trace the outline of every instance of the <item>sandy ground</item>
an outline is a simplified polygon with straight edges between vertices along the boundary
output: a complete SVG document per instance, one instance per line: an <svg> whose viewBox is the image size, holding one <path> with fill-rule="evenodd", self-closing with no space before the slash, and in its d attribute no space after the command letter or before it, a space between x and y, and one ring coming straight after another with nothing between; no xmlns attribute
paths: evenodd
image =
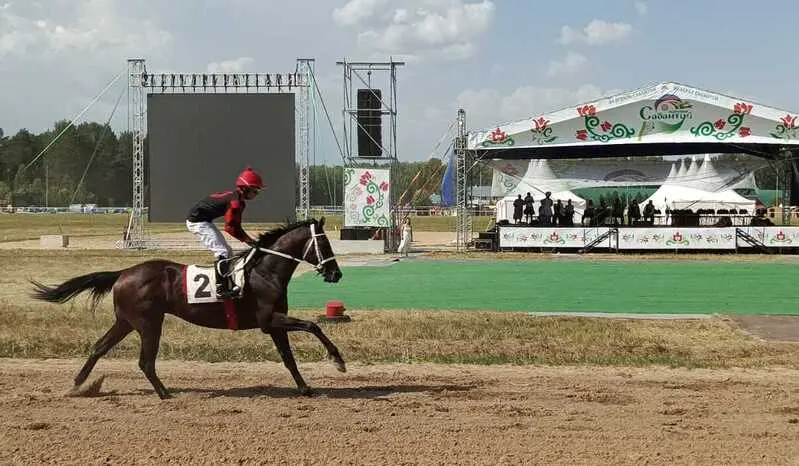
<svg viewBox="0 0 799 466"><path fill-rule="evenodd" d="M133 361L102 360L95 373L108 375L101 395L89 398L64 397L72 377L83 361L0 360L0 463L9 464L411 464L795 464L799 458L799 372L779 369L710 371L665 369L402 365L352 366L347 374L339 374L328 364L302 364L300 369L317 394L314 398L296 397L290 377L280 364L217 364L159 361L160 376L177 395L173 400L159 401Z"/></svg>

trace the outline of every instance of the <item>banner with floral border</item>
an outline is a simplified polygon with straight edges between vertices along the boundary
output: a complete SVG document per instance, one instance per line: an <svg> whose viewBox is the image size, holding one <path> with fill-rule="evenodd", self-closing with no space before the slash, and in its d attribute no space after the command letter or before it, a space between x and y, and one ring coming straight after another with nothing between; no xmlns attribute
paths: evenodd
<svg viewBox="0 0 799 466"><path fill-rule="evenodd" d="M786 247L794 248L799 247L799 227L781 227L776 226L772 227L742 227L743 230L751 236L762 243L767 247L771 248ZM748 248L752 246L743 241L739 241L737 246Z"/></svg>
<svg viewBox="0 0 799 466"><path fill-rule="evenodd" d="M620 228L618 242L619 249L625 250L644 249L668 250L679 249L726 250L734 250L736 246L736 235L735 228Z"/></svg>
<svg viewBox="0 0 799 466"><path fill-rule="evenodd" d="M725 143L749 143L783 145L799 145L799 115L795 112L753 103L746 99L732 97L672 82L665 82L656 85L596 100L542 115L539 109L531 109L530 118L469 133L467 147L476 150L502 150L559 146L652 143L708 142Z"/></svg>
<svg viewBox="0 0 799 466"><path fill-rule="evenodd" d="M510 227L502 226L499 230L499 247L504 248L524 248L529 247L552 248L581 248L606 232L608 228L588 228L580 227L550 228ZM609 246L605 243L604 247Z"/></svg>
<svg viewBox="0 0 799 466"><path fill-rule="evenodd" d="M344 173L344 227L388 227L390 222L390 172L386 169L356 168L345 168Z"/></svg>
<svg viewBox="0 0 799 466"><path fill-rule="evenodd" d="M618 229L618 249L623 250L734 250L738 248L748 248L753 247L736 236L736 227L718 228L675 228L671 227L653 228L631 228L623 227ZM499 248L581 248L605 232L608 228L586 228L582 227L562 228L548 228L501 226L499 230ZM738 227L769 248L799 247L799 227ZM611 245L616 246L614 238L601 243L600 248L606 248Z"/></svg>

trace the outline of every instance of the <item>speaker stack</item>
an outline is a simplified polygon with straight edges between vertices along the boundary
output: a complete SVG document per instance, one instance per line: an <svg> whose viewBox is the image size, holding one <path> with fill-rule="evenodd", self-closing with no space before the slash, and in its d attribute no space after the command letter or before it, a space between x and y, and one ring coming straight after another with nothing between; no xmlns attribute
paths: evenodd
<svg viewBox="0 0 799 466"><path fill-rule="evenodd" d="M358 136L357 140L358 152L358 156L362 158L378 158L382 156L382 94L380 89L357 89L357 110Z"/></svg>

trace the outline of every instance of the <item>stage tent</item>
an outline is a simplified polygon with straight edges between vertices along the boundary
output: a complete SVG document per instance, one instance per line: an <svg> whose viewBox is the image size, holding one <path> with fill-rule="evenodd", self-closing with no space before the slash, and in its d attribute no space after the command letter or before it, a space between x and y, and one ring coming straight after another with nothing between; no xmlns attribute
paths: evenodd
<svg viewBox="0 0 799 466"><path fill-rule="evenodd" d="M534 216L538 216L540 202L545 196L545 192L551 192L550 197L553 201L553 205L560 199L564 207L570 199L575 209L574 222L579 222L586 205L586 201L569 190L564 188L551 169L547 160L531 159L526 171L519 183L513 188L506 192L504 197L496 202L496 221L507 220L513 223L513 204L520 194L523 200L529 192L534 199Z"/></svg>
<svg viewBox="0 0 799 466"><path fill-rule="evenodd" d="M768 159L787 162L793 172L789 203L799 206L799 168L795 156L799 150L799 114L792 112L674 82L662 82L647 87L598 99L547 113L536 113L524 119L479 130L471 130L465 134L465 151L456 151L459 162L468 166L474 161L549 159L577 159L611 157L669 156L714 153L745 153ZM468 245L471 240L471 222L459 220L456 224L458 244ZM467 205L467 188L464 175L456 185L458 204ZM468 108L459 113L461 126L466 126Z"/></svg>
<svg viewBox="0 0 799 466"><path fill-rule="evenodd" d="M799 149L799 121L795 113L708 91L673 82L664 82L652 86L608 97L478 131L470 131L467 135L467 151L482 159L563 159L660 155L684 155L714 153L746 153L766 158L778 158L782 150Z"/></svg>

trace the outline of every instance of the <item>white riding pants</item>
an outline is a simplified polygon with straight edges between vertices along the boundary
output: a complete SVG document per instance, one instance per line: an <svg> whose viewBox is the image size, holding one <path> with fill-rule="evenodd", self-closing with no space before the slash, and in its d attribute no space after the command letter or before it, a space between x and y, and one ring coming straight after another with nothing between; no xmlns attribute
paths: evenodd
<svg viewBox="0 0 799 466"><path fill-rule="evenodd" d="M196 236L198 237L202 244L214 254L217 259L221 257L232 258L232 250L219 230L212 222L191 222L187 220L186 223L187 229Z"/></svg>

